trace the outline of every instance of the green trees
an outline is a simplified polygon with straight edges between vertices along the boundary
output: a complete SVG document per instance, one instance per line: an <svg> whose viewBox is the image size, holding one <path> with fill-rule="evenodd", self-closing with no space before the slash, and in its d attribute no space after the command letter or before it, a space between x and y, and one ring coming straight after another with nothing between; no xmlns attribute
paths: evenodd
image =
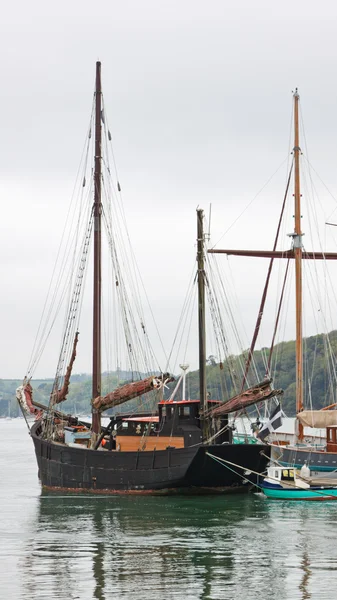
<svg viewBox="0 0 337 600"><path fill-rule="evenodd" d="M336 368L337 344L337 331L332 331L327 335L321 334L304 339L304 387L305 407L319 409L335 402L334 391L337 382L334 372ZM239 356L230 356L228 360L222 363L217 357L212 356L208 358L206 367L207 377L207 391L211 399L218 400L228 399L240 391L242 383L242 375L249 350ZM295 341L288 341L276 345L274 349L271 371L274 387L283 389L284 393L282 400L283 409L288 416L295 416L296 410L296 376L295 353ZM254 364L247 375L251 385L263 379L266 373L266 363L269 357L269 348L264 348L254 352ZM186 387L188 398L195 399L199 397L198 370L187 375ZM255 370L259 374L256 378Z"/></svg>
<svg viewBox="0 0 337 600"><path fill-rule="evenodd" d="M321 334L304 339L305 407L319 409L335 401L336 380L335 376L337 349L337 331L332 331L327 335ZM248 351L240 356L231 356L223 362L217 357L212 355L207 358L207 391L211 399L218 400L228 399L240 391L242 383L242 375ZM287 341L274 346L271 374L275 388L281 388L285 391L281 402L287 416L294 416L296 405L295 341ZM91 409L91 378L88 374L75 375L71 379L68 399L60 407L63 412L88 415ZM14 417L20 415L15 395L16 388L23 382L17 380L0 379L0 417L10 416ZM269 356L269 348L264 348L254 352L254 364L251 368L248 376L251 386L264 378L266 371L266 362ZM122 378L126 380L131 377L129 373L103 373L102 384L102 393L105 394L123 383ZM33 381L35 399L42 404L48 404L52 385L51 379ZM186 399L199 399L199 380L198 371L187 373L186 382ZM151 406L145 407L137 398L122 406L125 411L146 409L151 410ZM181 389L175 398L180 400ZM175 382L169 386L174 388ZM165 397L170 395L168 390ZM258 374L256 379L255 369Z"/></svg>

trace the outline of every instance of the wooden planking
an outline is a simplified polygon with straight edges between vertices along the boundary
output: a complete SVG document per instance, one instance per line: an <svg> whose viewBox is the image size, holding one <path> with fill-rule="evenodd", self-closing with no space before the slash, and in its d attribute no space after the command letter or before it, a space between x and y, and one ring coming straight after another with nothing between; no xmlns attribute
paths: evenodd
<svg viewBox="0 0 337 600"><path fill-rule="evenodd" d="M122 451L137 451L142 449L146 451L159 450L166 449L168 446L178 448L184 448L184 438L176 436L175 437L169 436L149 436L145 438L141 436L128 436L124 435L122 436L116 436L116 448L118 448ZM143 449L143 443L145 447Z"/></svg>

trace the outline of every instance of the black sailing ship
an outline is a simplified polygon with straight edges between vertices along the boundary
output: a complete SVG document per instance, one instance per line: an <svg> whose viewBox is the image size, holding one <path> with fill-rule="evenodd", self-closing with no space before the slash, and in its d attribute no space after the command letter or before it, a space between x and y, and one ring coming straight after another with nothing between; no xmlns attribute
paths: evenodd
<svg viewBox="0 0 337 600"><path fill-rule="evenodd" d="M206 395L205 359L204 252L203 213L198 209L199 366L200 370L200 400L164 400L163 389L173 378L167 373L155 373L128 383L103 396L101 367L102 307L102 220L108 211L102 201L102 186L107 187L107 183L102 174L104 139L111 140L110 130L102 141L102 128L106 125L101 84L101 64L97 61L93 116L95 139L93 181L91 207L82 247L83 253L78 262L78 274L75 278L74 289L62 344L60 357L48 407L34 400L30 372L16 394L22 408L36 417L30 432L34 444L40 481L44 489L96 493L153 493L188 492L197 493L247 490L255 480L255 473L265 470L268 459L268 447L257 443L233 444L233 431L228 425L228 413L275 395L268 381L226 402L211 402ZM72 369L77 350L78 334L76 310L78 306L89 242L93 232L93 326L91 423L61 412L57 407L67 397ZM155 409L145 411L135 410L114 415L106 426L101 419L103 411L151 394L155 396ZM123 289L121 272L117 266L113 282L121 296L126 328L130 336L130 319L126 315L128 304ZM112 254L116 258L115 240L109 239L108 244ZM134 349L126 334L128 349L131 355Z"/></svg>

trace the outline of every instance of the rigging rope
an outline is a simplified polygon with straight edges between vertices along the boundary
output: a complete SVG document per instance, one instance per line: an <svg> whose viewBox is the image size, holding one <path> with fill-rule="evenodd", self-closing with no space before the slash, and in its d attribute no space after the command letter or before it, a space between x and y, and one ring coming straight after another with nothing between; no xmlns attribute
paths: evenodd
<svg viewBox="0 0 337 600"><path fill-rule="evenodd" d="M273 353L275 341L276 334L278 329L278 327L284 295L285 288L287 280L288 273L290 261L290 259L288 259L282 288L281 293L275 324L273 334L269 355L267 366L266 375L270 374L271 368L271 364Z"/></svg>
<svg viewBox="0 0 337 600"><path fill-rule="evenodd" d="M45 347L57 318L62 304L66 303L68 308L63 327L64 331L61 344L55 377L50 399L47 429L52 434L52 408L64 378L65 367L74 360L74 352L71 360L72 348L71 343L78 328L83 305L83 287L87 277L91 235L93 227L93 171L90 172L90 186L87 185L88 157L94 158L94 141L91 135L93 127L95 101L93 101L89 128L78 171L65 226L63 232L38 331L34 344L27 373L31 377ZM102 185L101 208L112 266L108 273L112 284L109 288L101 287L108 299L108 305L113 300L114 306L113 310L108 310L108 321L102 316L108 356L108 333L112 324L117 347L117 369L121 367L120 358L120 331L123 330L126 347L126 358L134 376L141 378L146 374L162 372L156 360L145 322L144 311L140 301L141 297L139 279L144 292L146 288L139 276L139 271L126 226L126 219L121 196L121 187L118 179L116 163L111 143L111 136L105 116L102 120ZM109 155L112 156L117 182L114 186L109 164ZM156 410L152 392L146 399L146 403L151 404L151 410ZM121 321L116 317L117 303L121 311ZM140 398L137 407L129 407L129 412L139 411ZM151 315L160 341L162 345L155 320L151 311ZM102 306L105 307L105 296L102 300ZM117 253L117 243L121 249ZM111 314L115 321L111 324ZM145 292L149 308L148 298Z"/></svg>
<svg viewBox="0 0 337 600"><path fill-rule="evenodd" d="M51 277L39 324L30 357L27 372L27 376L31 378L43 352L55 320L59 308L59 304L55 311L55 316L51 327L47 327L57 302L57 293L61 286L62 277L66 271L66 263L70 257L71 230L71 226L76 213L76 206L78 202L78 195L76 199L75 193L77 189L83 162L86 168L90 141L87 134L74 186L70 203L54 267ZM94 112L94 101L93 101L90 121L88 130L90 131ZM67 228L68 230L68 236L62 258L61 253L66 237ZM83 188L80 194L80 202L82 202L83 194ZM61 260L58 272L57 276L57 266Z"/></svg>
<svg viewBox="0 0 337 600"><path fill-rule="evenodd" d="M280 165L265 183L252 199L238 216L227 229L218 240L212 247L213 248L218 245L218 244L223 238L232 228L243 215L247 210L253 203L261 193L268 185L270 182L288 160L288 154L286 158L287 159L284 159Z"/></svg>
<svg viewBox="0 0 337 600"><path fill-rule="evenodd" d="M252 358L259 332L264 310L269 284L270 278L272 271L274 260L274 258L271 258L269 264L267 275L263 292L259 310L252 341L251 344L248 355L244 374L242 383L241 392L247 383L247 377L249 370ZM284 212L286 200L288 195L289 187L292 173L293 165L292 163L289 174L286 188L277 229L273 247L273 251L275 251L277 246L279 235L280 230ZM275 337L275 331L274 334Z"/></svg>

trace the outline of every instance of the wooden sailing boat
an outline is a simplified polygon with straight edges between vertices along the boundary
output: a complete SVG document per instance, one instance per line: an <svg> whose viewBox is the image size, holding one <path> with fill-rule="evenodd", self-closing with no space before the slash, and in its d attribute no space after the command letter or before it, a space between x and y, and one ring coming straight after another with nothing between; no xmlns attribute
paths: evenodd
<svg viewBox="0 0 337 600"><path fill-rule="evenodd" d="M98 61L96 65L95 105L95 138L93 182L94 200L89 215L89 224L85 231L84 256L88 254L88 240L93 229L93 321L91 423L83 422L58 410L57 406L67 397L72 369L78 349L78 331L74 330L75 309L79 304L79 291L82 284L84 259L80 259L80 275L75 284L75 290L64 337L59 364L64 363L65 345L72 337L73 343L67 368L62 378L58 369L48 408L35 402L29 376L17 392L18 401L24 409L36 415L36 421L31 429L42 487L57 490L88 491L95 493L138 492L207 491L221 492L229 489L244 490L248 487L241 470L227 469L206 456L206 449L210 449L213 455L235 463L253 471L262 471L269 457L261 454L261 446L245 444L237 445L232 443L230 428L218 436L216 443L210 443L210 421L205 384L204 286L202 212L198 212L198 277L199 281L200 379L201 400L164 401L162 388L173 378L167 373L153 373L102 396L101 354L102 306L102 217L105 210L102 200L102 125L104 121L102 104L101 65ZM102 411L150 393L157 394L155 409L149 412L131 411L111 417L108 425L103 426L101 421ZM130 329L129 316L125 317L128 304L125 294L122 298L125 325ZM117 289L121 288L122 274L118 268L114 283ZM132 351L128 328L127 342L128 352ZM218 426L223 430L223 418L218 417ZM110 243L115 257L115 239Z"/></svg>
<svg viewBox="0 0 337 600"><path fill-rule="evenodd" d="M305 463L314 471L331 471L337 469L337 412L335 404L319 411L313 410L305 410L304 403L303 353L302 298L302 260L337 260L337 253L325 252L310 252L304 251L302 242L301 215L300 162L301 151L299 137L299 96L297 88L293 94L294 108L294 138L293 157L294 179L294 232L290 235L292 239L292 249L285 251L280 251L276 249L284 207L290 181L290 173L273 251L258 251L210 249L209 253L220 253L231 255L264 258L270 258L269 269L256 324L252 343L248 355L243 381L244 387L251 362L262 319L272 267L275 259L295 260L296 336L296 439L295 443L290 444L283 441L279 443L275 434L276 441L272 443L272 458L278 461L280 465L301 468ZM326 428L326 442L324 447L318 447L313 437L304 435L304 427ZM272 346L273 347L280 310L280 304L278 312ZM268 369L270 365L269 358Z"/></svg>

